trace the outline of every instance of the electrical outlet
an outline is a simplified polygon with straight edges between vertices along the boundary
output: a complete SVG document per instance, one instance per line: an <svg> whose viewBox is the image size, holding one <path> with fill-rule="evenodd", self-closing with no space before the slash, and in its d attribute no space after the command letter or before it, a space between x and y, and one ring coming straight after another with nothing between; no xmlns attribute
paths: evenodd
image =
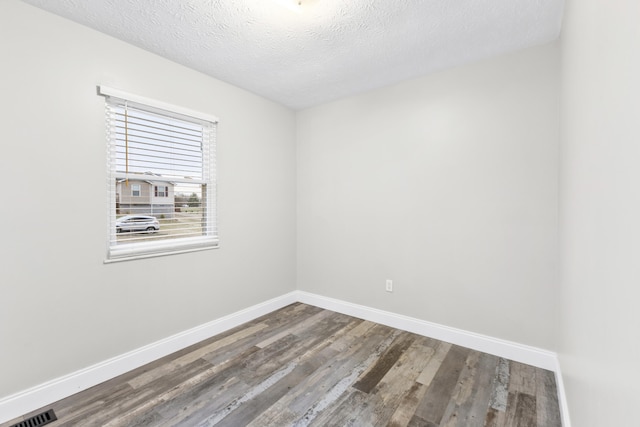
<svg viewBox="0 0 640 427"><path fill-rule="evenodd" d="M387 292L393 292L393 281L389 279L387 279L386 282L386 286L385 288Z"/></svg>

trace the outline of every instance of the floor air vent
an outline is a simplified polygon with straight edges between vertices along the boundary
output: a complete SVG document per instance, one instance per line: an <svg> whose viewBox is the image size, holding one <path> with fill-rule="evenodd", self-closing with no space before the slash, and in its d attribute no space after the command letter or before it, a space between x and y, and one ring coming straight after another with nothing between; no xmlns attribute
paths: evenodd
<svg viewBox="0 0 640 427"><path fill-rule="evenodd" d="M43 412L11 426L9 427L38 427L46 425L58 419L57 418L52 408L49 411Z"/></svg>

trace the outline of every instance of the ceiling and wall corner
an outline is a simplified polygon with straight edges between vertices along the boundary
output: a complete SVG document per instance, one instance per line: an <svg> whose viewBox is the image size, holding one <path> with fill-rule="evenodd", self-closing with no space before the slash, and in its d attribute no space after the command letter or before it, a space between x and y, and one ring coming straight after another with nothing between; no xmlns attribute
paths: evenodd
<svg viewBox="0 0 640 427"><path fill-rule="evenodd" d="M564 0L390 0L380 1L302 0L299 13L294 13L273 1L257 0L226 1L208 0L181 2L170 0L22 0L28 3L67 18L201 72L297 110L424 75L435 71L549 42L557 38L560 32Z"/></svg>

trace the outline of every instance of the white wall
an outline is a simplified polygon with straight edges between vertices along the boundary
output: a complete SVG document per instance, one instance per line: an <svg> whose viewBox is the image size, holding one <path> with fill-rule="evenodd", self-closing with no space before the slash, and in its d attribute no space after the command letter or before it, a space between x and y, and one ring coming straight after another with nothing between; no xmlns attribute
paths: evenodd
<svg viewBox="0 0 640 427"><path fill-rule="evenodd" d="M297 117L298 289L547 349L556 349L558 276L557 217L558 144L559 138L559 46L552 44L443 72L300 112ZM395 291L390 294L384 291L385 279L394 279Z"/></svg>
<svg viewBox="0 0 640 427"><path fill-rule="evenodd" d="M0 217L3 228L0 243L0 398L107 359L295 289L295 115L291 110L15 0L4 0L0 2L0 115L2 119L0 177L5 189ZM96 95L96 84L102 84L218 116L218 182L221 249L131 262L104 265L106 194L104 98Z"/></svg>
<svg viewBox="0 0 640 427"><path fill-rule="evenodd" d="M562 38L562 70L561 220L562 310L561 361L573 425L580 427L601 426L638 426L637 410L640 403L640 312L638 308L640 276L640 24L640 2L628 0L568 0Z"/></svg>

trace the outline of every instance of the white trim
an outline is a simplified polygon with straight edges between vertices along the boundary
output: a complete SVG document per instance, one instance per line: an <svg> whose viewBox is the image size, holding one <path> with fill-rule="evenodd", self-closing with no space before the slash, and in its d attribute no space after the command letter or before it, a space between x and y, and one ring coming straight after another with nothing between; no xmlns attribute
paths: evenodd
<svg viewBox="0 0 640 427"><path fill-rule="evenodd" d="M9 421L47 405L110 379L218 334L298 301L294 291L193 328L126 353L12 395L0 399L0 423Z"/></svg>
<svg viewBox="0 0 640 427"><path fill-rule="evenodd" d="M0 423L8 421L81 391L177 351L295 302L300 302L408 331L538 367L555 372L561 414L564 427L570 427L569 413L559 361L556 353L545 350L442 325L348 302L301 291L294 291L212 321L86 368L4 398L0 399Z"/></svg>
<svg viewBox="0 0 640 427"><path fill-rule="evenodd" d="M487 353L552 371L555 373L557 391L563 427L571 427L568 405L558 355L550 351L505 340L471 332L377 309L302 291L297 291L297 300L303 303L367 320L414 333Z"/></svg>
<svg viewBox="0 0 640 427"><path fill-rule="evenodd" d="M102 85L98 85L98 93L103 96L109 96L142 104L163 110L178 113L187 116L215 123L219 122L217 117L209 114L164 102L154 99L130 93L117 89Z"/></svg>
<svg viewBox="0 0 640 427"><path fill-rule="evenodd" d="M179 249L154 253L148 253L139 255L135 255L125 256L118 258L105 258L103 261L104 264L109 264L130 261L165 256L174 255L215 249L219 249L219 242L216 242L210 246L206 246L187 249Z"/></svg>
<svg viewBox="0 0 640 427"><path fill-rule="evenodd" d="M571 427L570 414L569 415L568 401L566 395L561 368L560 362L559 358L556 358L556 366L555 371L556 385L558 392L558 396L560 409L562 420L562 427Z"/></svg>
<svg viewBox="0 0 640 427"><path fill-rule="evenodd" d="M381 310L309 293L298 290L298 301L337 312L360 318L436 339L512 360L549 370L555 371L557 364L557 355L550 351L505 340L442 325Z"/></svg>
<svg viewBox="0 0 640 427"><path fill-rule="evenodd" d="M219 239L211 236L199 236L195 237L186 237L178 239L172 239L148 242L123 243L110 247L107 256L103 263L107 264L117 262L148 258L169 255L219 248Z"/></svg>

